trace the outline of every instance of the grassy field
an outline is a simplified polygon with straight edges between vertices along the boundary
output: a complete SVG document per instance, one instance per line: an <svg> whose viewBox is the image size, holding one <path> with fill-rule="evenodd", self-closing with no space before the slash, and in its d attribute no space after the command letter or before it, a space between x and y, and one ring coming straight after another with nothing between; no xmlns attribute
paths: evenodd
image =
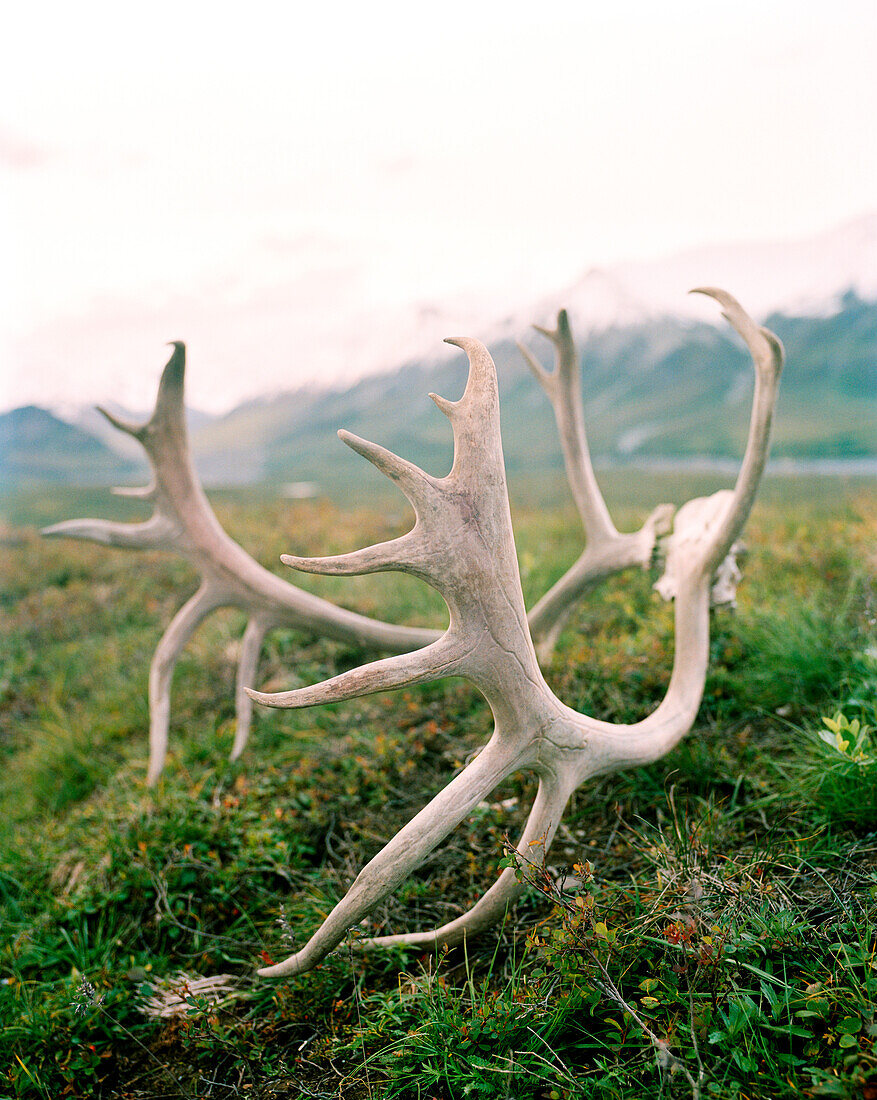
<svg viewBox="0 0 877 1100"><path fill-rule="evenodd" d="M362 865L458 770L490 733L488 707L465 682L451 681L306 711L259 711L245 758L230 765L235 664L243 618L225 611L206 621L176 669L169 764L156 792L145 790L147 665L163 628L197 582L190 566L170 556L40 540L33 525L85 514L120 514L133 505L85 491L10 499L3 531L0 703L0 1097L212 1097L470 1098L692 1097L736 1098L877 1097L877 735L873 731L877 690L877 488L866 482L774 478L766 483L751 521L738 609L714 614L710 676L695 729L658 764L597 781L577 793L543 869L535 857L527 893L501 927L452 952L359 951L356 935L432 927L463 911L491 884L532 800L535 782L525 774L507 782L328 960L304 977L271 983L253 977L263 959L281 959L310 935ZM629 722L645 715L663 696L672 659L671 611L650 590L654 576L631 572L597 589L572 619L546 675L563 702L604 719ZM365 508L224 493L213 498L223 524L259 560L283 573L279 553L334 553L402 532L407 522L404 503ZM514 515L527 604L531 604L580 552L581 532L559 484L516 484ZM297 578L305 586L353 608L403 623L442 625L442 601L409 578L384 575L357 579ZM277 689L315 681L368 659L367 653L278 630L267 641L258 683ZM619 526L634 526L653 505L722 483L616 472L602 480ZM157 1018L146 1011L208 975L227 975L218 1000L192 993L184 1012Z"/></svg>

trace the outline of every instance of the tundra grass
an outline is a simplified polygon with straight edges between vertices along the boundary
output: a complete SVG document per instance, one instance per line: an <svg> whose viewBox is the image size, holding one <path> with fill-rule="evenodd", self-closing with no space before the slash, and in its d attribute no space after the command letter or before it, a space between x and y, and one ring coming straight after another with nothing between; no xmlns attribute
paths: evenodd
<svg viewBox="0 0 877 1100"><path fill-rule="evenodd" d="M258 711L245 758L230 765L235 665L244 620L230 611L209 618L189 645L175 675L169 764L157 790L145 791L147 665L162 629L197 583L191 568L173 557L40 540L29 524L84 513L84 499L15 501L16 526L3 529L0 699L0 1097L239 1097L461 1098L877 1097L877 738L875 734L877 492L865 486L798 482L768 487L751 520L738 609L714 613L710 675L695 729L659 763L593 782L577 792L546 860L531 850L526 893L502 926L451 952L361 951L361 936L435 926L461 913L492 883L522 825L536 786L528 774L507 781L325 963L303 977L270 983L254 978L255 968L300 946L344 892L361 865L465 764L490 733L490 713L476 692L457 680L300 712ZM660 701L672 662L671 614L650 590L655 573L629 573L594 590L565 630L546 676L564 702L611 721L636 721ZM376 510L222 494L215 499L223 524L272 569L281 553L333 553L398 534L407 522L404 505ZM535 509L532 486L519 494L514 516L525 591L530 604L580 552L580 531L570 508ZM345 580L299 576L298 583L353 608L402 622L443 625L442 601L411 580L389 576ZM292 631L274 631L265 648L258 681L275 689L309 683L369 659L369 654ZM616 485L618 525L633 527L644 515L643 484ZM679 491L650 474L650 504ZM197 983L217 974L224 978L211 994Z"/></svg>

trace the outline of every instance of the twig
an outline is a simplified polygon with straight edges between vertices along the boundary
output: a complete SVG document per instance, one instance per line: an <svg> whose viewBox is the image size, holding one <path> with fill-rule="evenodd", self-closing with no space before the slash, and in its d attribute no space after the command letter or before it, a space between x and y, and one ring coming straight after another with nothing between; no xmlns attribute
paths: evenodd
<svg viewBox="0 0 877 1100"><path fill-rule="evenodd" d="M693 1100L701 1100L701 1086L704 1074L695 1039L695 1047L699 1068L698 1080L694 1078L685 1063L673 1053L668 1043L657 1035L644 1021L633 1006L629 1004L615 984L605 965L591 947L583 945L583 951L587 953L600 972L602 980L596 979L593 984L604 996L613 1001L634 1020L655 1048L657 1065L663 1080L663 1071L668 1069L671 1073L682 1072L691 1087ZM549 876L544 873L544 869L513 847L506 836L503 847L518 859L524 880L553 902L572 914L574 908L563 896ZM689 995L693 1029L693 1002L689 984Z"/></svg>
<svg viewBox="0 0 877 1100"><path fill-rule="evenodd" d="M356 1007L357 1021L358 1030L361 1036L363 1030L361 1018L360 999L360 989L353 960L353 956L351 934L354 930L348 928L347 945L348 956L354 985L354 999ZM373 1095L368 1066L368 1060L365 1055L365 1051L363 1048L363 1067L365 1071L366 1086L370 1100Z"/></svg>
<svg viewBox="0 0 877 1100"><path fill-rule="evenodd" d="M103 997L98 997L95 987L83 976L77 991L77 999L73 1003L74 1012L78 1015L84 1015L89 1005L96 1007L110 1022L114 1027L119 1029L145 1051L148 1056L152 1059L163 1073L167 1074L187 1100L195 1100L178 1079L169 1066L161 1062L154 1053L135 1035L123 1024L116 1020L103 1006Z"/></svg>
<svg viewBox="0 0 877 1100"><path fill-rule="evenodd" d="M603 981L595 981L595 985L601 992L629 1014L651 1041L656 1051L656 1062L660 1071L668 1070L672 1073L678 1071L683 1073L691 1087L693 1100L701 1100L700 1082L695 1080L684 1062L673 1053L668 1044L657 1035L642 1019L633 1007L625 999L614 983L605 966L596 953L590 950L591 957L603 976Z"/></svg>
<svg viewBox="0 0 877 1100"><path fill-rule="evenodd" d="M690 974L686 967L686 977L688 989L690 1030L693 1047L698 1067L698 1087L703 1083L705 1076L705 1072L699 1049L699 1045L696 1033L694 1014L694 1000Z"/></svg>

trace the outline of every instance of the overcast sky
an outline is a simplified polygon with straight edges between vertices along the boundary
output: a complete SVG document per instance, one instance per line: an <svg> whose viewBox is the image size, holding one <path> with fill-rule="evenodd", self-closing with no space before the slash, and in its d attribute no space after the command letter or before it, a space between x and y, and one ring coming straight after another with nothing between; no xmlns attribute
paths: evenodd
<svg viewBox="0 0 877 1100"><path fill-rule="evenodd" d="M658 255L696 244L799 236L824 229L877 207L877 5L871 0L624 3L479 2L332 4L41 3L32 0L5 14L0 59L0 356L0 405L118 400L133 407L149 406L170 339L189 342L189 401L215 412L256 393L347 376L398 358L438 302L458 335L479 311L509 309L564 285L593 265Z"/></svg>

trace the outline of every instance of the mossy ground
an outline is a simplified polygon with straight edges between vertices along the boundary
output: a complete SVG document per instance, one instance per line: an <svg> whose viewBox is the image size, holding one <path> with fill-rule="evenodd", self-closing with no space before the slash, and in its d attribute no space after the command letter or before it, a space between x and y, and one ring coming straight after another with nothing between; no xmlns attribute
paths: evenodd
<svg viewBox="0 0 877 1100"><path fill-rule="evenodd" d="M231 766L235 661L243 618L224 611L206 622L187 649L175 676L170 762L156 792L144 789L147 666L161 631L197 581L189 566L171 557L40 540L31 523L95 512L90 496L17 500L3 555L0 774L0 1097L334 1097L509 1098L691 1096L689 1074L709 1097L877 1097L877 766L853 763L817 738L822 716L841 713L874 725L877 498L873 486L790 481L767 485L745 535L749 548L737 611L715 613L709 679L695 729L661 762L587 785L573 799L543 872L536 855L531 887L502 927L450 953L360 952L351 941L308 975L274 984L253 978L261 959L283 957L313 931L361 866L485 742L491 718L477 692L458 680L301 712L259 711L246 755ZM571 620L546 675L565 703L611 721L635 721L660 701L672 661L671 617L642 573L628 573L595 590ZM525 774L504 784L401 889L371 916L363 932L429 928L463 911L492 883L503 856L503 838L517 836L535 788ZM274 568L280 553L334 553L399 533L407 522L403 505L343 512L330 504L221 494L215 502L224 525L259 559ZM581 533L570 508L535 509L532 485L514 514L529 604L578 556ZM402 622L442 625L442 601L414 582L392 576L340 580L299 577L300 584L361 611ZM258 682L279 688L312 682L369 659L368 654L285 630L268 638ZM222 1002L195 1001L185 1015L155 1020L142 1012L145 998L213 973L232 976ZM643 483L609 495L620 526L631 527L645 515ZM684 493L651 477L648 504Z"/></svg>

